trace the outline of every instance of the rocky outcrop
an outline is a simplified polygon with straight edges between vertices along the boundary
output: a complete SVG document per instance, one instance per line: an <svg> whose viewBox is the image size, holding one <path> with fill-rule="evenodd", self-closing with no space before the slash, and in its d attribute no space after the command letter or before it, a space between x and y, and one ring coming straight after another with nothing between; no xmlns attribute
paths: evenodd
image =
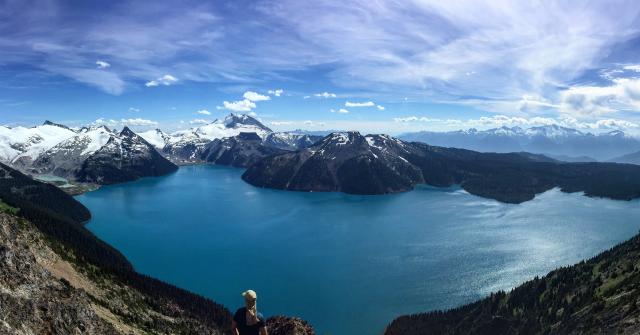
<svg viewBox="0 0 640 335"><path fill-rule="evenodd" d="M266 322L269 335L316 335L314 330L309 323L299 318L295 318L282 316L269 317Z"/></svg>
<svg viewBox="0 0 640 335"><path fill-rule="evenodd" d="M243 133L236 136L220 139L216 139L212 141L206 146L201 155L203 161L221 165L228 165L236 167L247 167L259 160L265 157L287 152L284 150L266 146L262 143L262 139L255 133Z"/></svg>

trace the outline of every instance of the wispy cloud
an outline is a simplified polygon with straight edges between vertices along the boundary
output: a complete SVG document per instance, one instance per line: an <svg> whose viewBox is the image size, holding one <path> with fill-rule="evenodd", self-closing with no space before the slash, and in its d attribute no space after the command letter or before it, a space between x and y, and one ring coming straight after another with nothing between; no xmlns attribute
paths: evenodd
<svg viewBox="0 0 640 335"><path fill-rule="evenodd" d="M325 92L313 94L314 97L325 98L335 98L338 96L334 93L330 93L325 91Z"/></svg>
<svg viewBox="0 0 640 335"><path fill-rule="evenodd" d="M211 115L211 114L212 113L207 110L203 110L205 109L196 111L197 114L206 115L208 116Z"/></svg>
<svg viewBox="0 0 640 335"><path fill-rule="evenodd" d="M504 115L494 115L494 116L463 120L461 119L448 119L412 116L393 118L394 122L401 123L423 123L438 126L444 125L454 127L455 129L476 128L484 128L513 127L517 126L522 127L529 127L554 125L571 128L591 130L609 130L613 129L624 130L636 129L640 128L640 124L618 119L602 119L589 122L583 122L571 117L558 118L536 117L527 118L521 117L512 117Z"/></svg>
<svg viewBox="0 0 640 335"><path fill-rule="evenodd" d="M330 112L333 113L348 114L349 112L349 110L342 108L341 108L337 110L333 109L330 109Z"/></svg>
<svg viewBox="0 0 640 335"><path fill-rule="evenodd" d="M103 125L111 127L126 126L143 126L147 127L152 126L157 126L159 123L155 121L147 119L138 118L122 119L119 120L103 118L100 118L91 123L92 125L96 125L100 126Z"/></svg>
<svg viewBox="0 0 640 335"><path fill-rule="evenodd" d="M398 100L406 95L432 101L451 101L494 112L532 115L540 111L582 118L597 114L615 115L617 110L635 106L633 77L626 83L604 83L593 80L588 74L613 67L615 61L624 61L623 71L638 73L633 55L638 53L640 6L633 0L593 1L579 3L549 0L542 5L534 1L418 1L322 0L313 2L290 0L273 1L257 0L249 6L229 6L226 2L164 1L150 6L146 3L124 0L97 9L93 6L73 7L65 2L49 1L11 1L1 4L0 17L0 57L3 68L26 65L48 75L65 77L115 95L145 83L151 87L193 82L259 84L269 87L286 81L339 89L389 95ZM247 111L246 102L228 102ZM336 93L323 92L317 97L332 98ZM540 99L523 101L522 96L534 96ZM616 92L621 89L631 89L633 94Z"/></svg>
<svg viewBox="0 0 640 335"><path fill-rule="evenodd" d="M346 103L345 101L345 107L371 107L376 106L374 102L370 101L364 102L351 102L347 101Z"/></svg>

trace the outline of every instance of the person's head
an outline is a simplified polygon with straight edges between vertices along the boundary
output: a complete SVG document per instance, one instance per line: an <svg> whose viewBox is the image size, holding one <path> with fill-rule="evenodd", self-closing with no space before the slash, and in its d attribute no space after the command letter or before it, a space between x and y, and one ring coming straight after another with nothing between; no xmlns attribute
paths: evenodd
<svg viewBox="0 0 640 335"><path fill-rule="evenodd" d="M244 298L246 307L251 309L255 308L257 299L257 295L255 291L251 290L247 290L242 293L242 295Z"/></svg>

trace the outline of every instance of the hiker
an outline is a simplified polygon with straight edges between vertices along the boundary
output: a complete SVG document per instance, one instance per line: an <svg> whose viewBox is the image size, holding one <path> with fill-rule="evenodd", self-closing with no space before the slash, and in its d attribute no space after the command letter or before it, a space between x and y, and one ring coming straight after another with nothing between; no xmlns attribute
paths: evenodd
<svg viewBox="0 0 640 335"><path fill-rule="evenodd" d="M245 302L245 307L239 308L234 315L232 322L232 335L268 335L264 318L262 314L257 311L257 295L255 291L251 290L247 290L241 294L243 295Z"/></svg>

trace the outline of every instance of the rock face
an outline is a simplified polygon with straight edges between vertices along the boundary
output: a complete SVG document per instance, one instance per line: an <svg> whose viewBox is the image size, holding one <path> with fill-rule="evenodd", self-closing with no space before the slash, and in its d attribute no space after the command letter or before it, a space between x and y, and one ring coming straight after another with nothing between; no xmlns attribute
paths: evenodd
<svg viewBox="0 0 640 335"><path fill-rule="evenodd" d="M268 334L273 335L315 335L314 329L305 321L301 319L281 316L277 316L268 318L266 322L268 330Z"/></svg>
<svg viewBox="0 0 640 335"><path fill-rule="evenodd" d="M499 292L479 301L447 311L436 311L399 317L387 327L385 335L469 334L637 334L640 330L640 292L637 287L640 283L640 235L585 262L553 271L542 278L536 278L514 289L510 293Z"/></svg>
<svg viewBox="0 0 640 335"><path fill-rule="evenodd" d="M266 146L262 143L262 139L255 133L243 133L236 136L220 139L216 139L207 144L201 155L202 161L223 165L228 165L236 167L246 167L265 157L286 152L286 151Z"/></svg>
<svg viewBox="0 0 640 335"><path fill-rule="evenodd" d="M154 147L141 137L136 134L127 127L125 127L118 136L111 136L106 144L96 151L85 160L77 176L79 181L101 184L109 184L133 180L147 176L158 176L170 173L177 170L177 166L166 159L156 151Z"/></svg>
<svg viewBox="0 0 640 335"><path fill-rule="evenodd" d="M222 328L196 319L170 302L141 292L107 274L82 264L70 262L71 254L61 254L54 241L48 240L28 221L0 212L0 311L10 311L10 313L0 313L0 334L139 334L154 333L223 334Z"/></svg>
<svg viewBox="0 0 640 335"><path fill-rule="evenodd" d="M586 195L624 200L640 197L640 167L606 163L561 163L543 156L524 153L501 154L483 153L460 149L436 147L417 142L409 143L384 135L371 135L363 136L356 132L330 134L321 141L306 149L291 153L267 157L250 166L241 178L254 186L301 191L337 191L356 194L382 194L409 190L419 183L442 187L458 184L470 193L508 203L519 203L533 199L535 195L558 186L565 192L585 192Z"/></svg>
<svg viewBox="0 0 640 335"><path fill-rule="evenodd" d="M53 276L47 269L47 261L55 262L60 260L54 254L42 241L38 233L27 227L28 223L20 223L18 219L9 215L0 213L0 311L10 311L10 313L0 313L0 333L5 334L119 334L114 326L98 316L86 292L74 288L69 283Z"/></svg>

